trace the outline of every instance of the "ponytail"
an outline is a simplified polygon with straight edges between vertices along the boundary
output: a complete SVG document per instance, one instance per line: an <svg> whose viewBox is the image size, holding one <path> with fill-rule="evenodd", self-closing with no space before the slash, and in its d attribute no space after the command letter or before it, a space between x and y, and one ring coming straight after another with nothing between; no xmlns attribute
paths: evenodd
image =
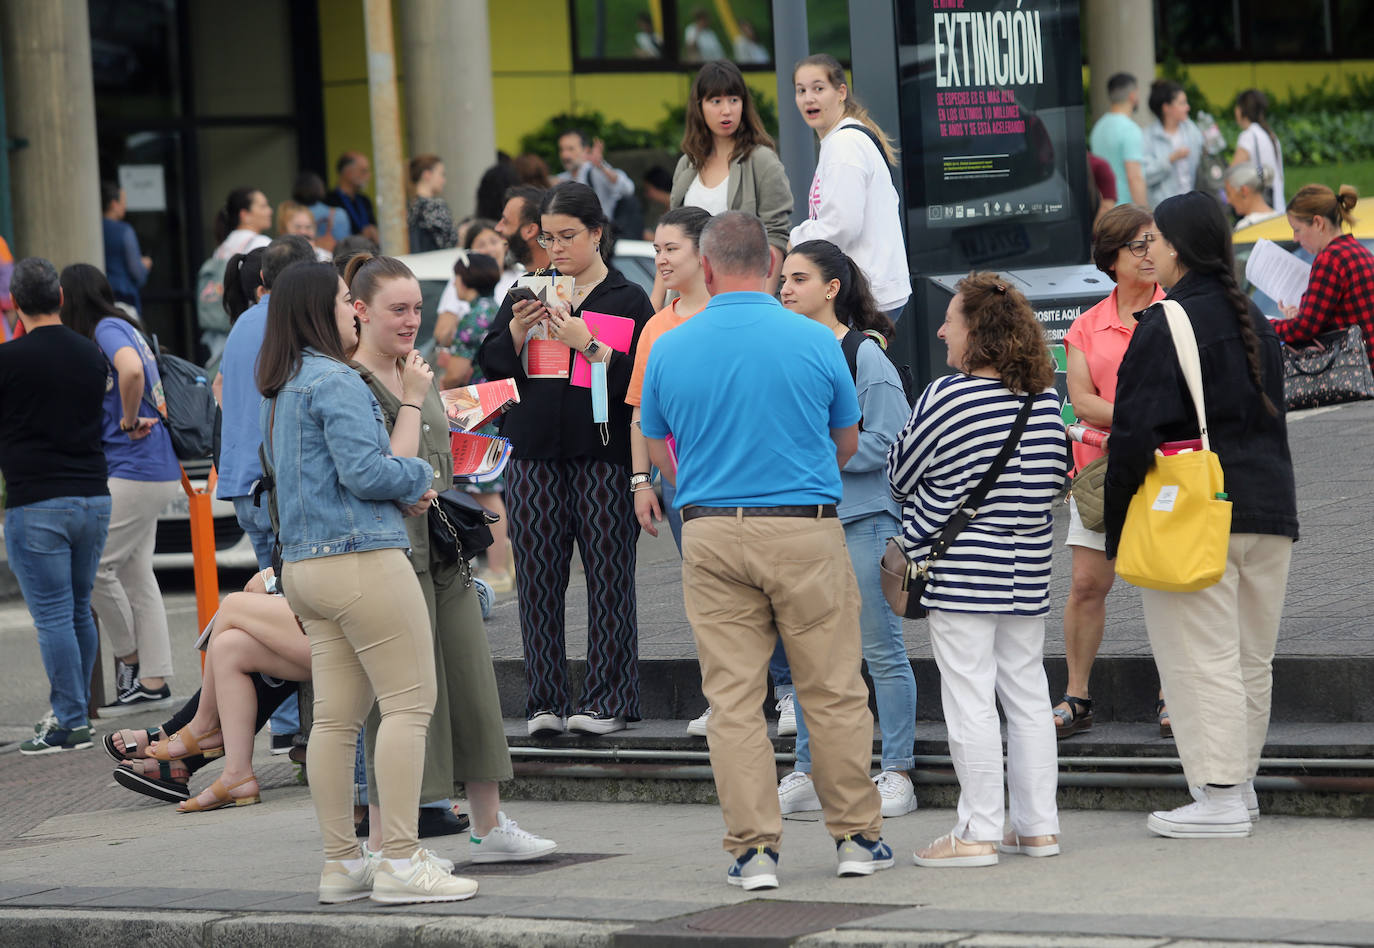
<svg viewBox="0 0 1374 948"><path fill-rule="evenodd" d="M216 214L214 232L216 243L221 244L230 233L239 227L240 216L242 212L251 208L253 196L259 192L257 188L239 187L230 191L224 204Z"/></svg>
<svg viewBox="0 0 1374 948"><path fill-rule="evenodd" d="M839 280L840 286L833 303L836 317L844 325L861 332L877 331L890 342L895 336L895 327L891 319L879 310L871 292L869 281L857 264L833 243L825 240L809 240L794 247L789 255L801 255L811 262L818 270L823 281Z"/></svg>
<svg viewBox="0 0 1374 948"><path fill-rule="evenodd" d="M257 248L247 253L236 254L227 262L224 273L221 303L232 324L244 311L257 302L257 290L264 285L262 275L262 264L265 248Z"/></svg>
<svg viewBox="0 0 1374 948"><path fill-rule="evenodd" d="M1298 190L1286 207L1286 212L1310 224L1317 216L1324 217L1340 232L1342 224L1352 228L1356 220L1351 213L1358 200L1358 192L1350 185L1341 185L1338 193L1321 184L1307 184Z"/></svg>
<svg viewBox="0 0 1374 948"><path fill-rule="evenodd" d="M389 280L400 278L416 279L413 273L407 265L396 258L382 255L375 255L365 251L350 255L344 264L342 276L353 298L369 304L382 283Z"/></svg>

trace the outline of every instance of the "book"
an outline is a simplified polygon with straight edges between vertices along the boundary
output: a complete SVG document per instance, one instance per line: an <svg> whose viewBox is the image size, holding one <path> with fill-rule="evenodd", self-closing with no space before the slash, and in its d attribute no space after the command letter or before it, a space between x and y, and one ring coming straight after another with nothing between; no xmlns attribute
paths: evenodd
<svg viewBox="0 0 1374 948"><path fill-rule="evenodd" d="M510 442L505 438L461 431L454 431L449 434L454 465L454 476L459 477L470 477L480 482L490 480L501 474L512 451Z"/></svg>
<svg viewBox="0 0 1374 948"><path fill-rule="evenodd" d="M598 342L622 353L628 353L632 344L635 326L634 319L595 312L584 311L580 314ZM590 388L590 363L582 353L578 352L574 356L570 384L577 387Z"/></svg>
<svg viewBox="0 0 1374 948"><path fill-rule="evenodd" d="M1257 241L1246 263L1245 276L1252 285L1279 304L1290 306L1299 306L1309 281L1311 265L1269 240L1262 239Z"/></svg>
<svg viewBox="0 0 1374 948"><path fill-rule="evenodd" d="M500 379L453 389L442 390L440 393L452 430L473 431L487 424L521 400L520 396L514 379Z"/></svg>
<svg viewBox="0 0 1374 948"><path fill-rule="evenodd" d="M547 319L538 321L528 332L520 354L527 379L567 379L570 375L570 347L552 338ZM515 285L531 289L538 300L551 308L561 302L571 308L575 280L571 276L527 275L518 278Z"/></svg>

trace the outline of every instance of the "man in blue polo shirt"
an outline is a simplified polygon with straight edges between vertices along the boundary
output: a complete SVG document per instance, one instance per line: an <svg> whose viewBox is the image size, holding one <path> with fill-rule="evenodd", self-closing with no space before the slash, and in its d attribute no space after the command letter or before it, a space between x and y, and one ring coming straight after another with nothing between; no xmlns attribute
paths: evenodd
<svg viewBox="0 0 1374 948"><path fill-rule="evenodd" d="M702 264L712 301L700 314L655 342L646 370L640 420L655 465L671 472L665 440L670 432L676 440L676 501L682 510L683 590L712 714L706 727L709 750L726 828L724 846L735 858L726 880L745 889L774 888L782 826L772 749L762 711L769 662L777 637L782 637L811 736L814 779L828 829L837 842L838 875L867 875L893 865L892 851L881 839L880 797L869 775L874 725L860 668L860 598L835 507L842 494L839 468L857 450L858 401L845 360L828 329L790 313L764 291L772 267L766 233L756 216L730 211L709 222L701 237Z"/></svg>

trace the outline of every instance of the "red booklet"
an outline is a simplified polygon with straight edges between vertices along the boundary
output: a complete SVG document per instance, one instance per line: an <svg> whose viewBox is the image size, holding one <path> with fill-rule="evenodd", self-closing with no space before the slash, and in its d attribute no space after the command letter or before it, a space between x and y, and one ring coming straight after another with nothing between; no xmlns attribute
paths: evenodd
<svg viewBox="0 0 1374 948"><path fill-rule="evenodd" d="M488 423L520 401L519 392L514 379L501 379L453 389L440 391L451 428L462 431L473 431Z"/></svg>
<svg viewBox="0 0 1374 948"><path fill-rule="evenodd" d="M635 326L634 319L588 311L583 311L580 315L587 324L594 338L600 343L623 353L630 352ZM590 389L590 363L580 351L574 357L570 384L576 386Z"/></svg>
<svg viewBox="0 0 1374 948"><path fill-rule="evenodd" d="M468 432L455 431L450 434L455 476L472 478L482 481L493 479L503 470L512 450L510 442L504 438Z"/></svg>

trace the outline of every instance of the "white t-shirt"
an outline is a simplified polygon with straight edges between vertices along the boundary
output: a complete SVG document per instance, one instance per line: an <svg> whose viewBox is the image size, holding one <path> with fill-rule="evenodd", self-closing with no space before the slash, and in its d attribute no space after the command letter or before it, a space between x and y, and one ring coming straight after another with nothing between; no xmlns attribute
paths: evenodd
<svg viewBox="0 0 1374 948"><path fill-rule="evenodd" d="M695 175L684 196L683 201L684 206L693 206L705 210L713 216L723 213L727 208L729 179L727 175L716 187L708 187L703 184L699 175Z"/></svg>
<svg viewBox="0 0 1374 948"><path fill-rule="evenodd" d="M265 247L271 243L271 238L266 235L244 228L231 231L213 253L214 259L227 261L236 254L245 254L260 247Z"/></svg>
<svg viewBox="0 0 1374 948"><path fill-rule="evenodd" d="M1272 173L1273 200L1270 204L1276 208L1286 207L1284 192L1284 177L1281 150L1275 148L1275 142L1258 123L1252 123L1249 127L1240 132L1237 141L1237 148L1245 148L1251 163L1268 170Z"/></svg>
<svg viewBox="0 0 1374 948"><path fill-rule="evenodd" d="M850 256L868 278L876 304L884 313L906 303L911 291L909 264L899 216L899 201L890 170L882 153L863 132L845 129L862 124L849 117L841 121L823 138L808 201L809 218L792 229L789 242L794 246L810 239L829 240Z"/></svg>

